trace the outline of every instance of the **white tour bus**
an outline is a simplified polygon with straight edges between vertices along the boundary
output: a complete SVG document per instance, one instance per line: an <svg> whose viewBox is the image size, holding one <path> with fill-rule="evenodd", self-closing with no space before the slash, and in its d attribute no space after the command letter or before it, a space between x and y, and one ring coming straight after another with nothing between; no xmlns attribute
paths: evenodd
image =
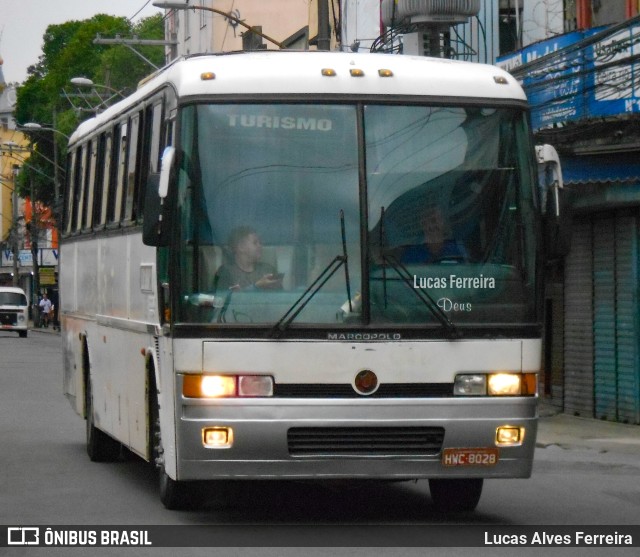
<svg viewBox="0 0 640 557"><path fill-rule="evenodd" d="M61 255L60 292L65 365L64 390L78 414L86 417L87 449L91 460L114 460L123 446L158 466L161 499L168 509L188 505L195 480L271 479L384 480L428 479L434 505L446 510L471 510L478 504L484 478L525 478L530 476L537 429L537 377L541 364L543 240L559 230L559 182L540 186L525 95L515 79L495 67L437 59L371 54L278 51L196 56L178 60L142 84L137 92L80 126L70 140ZM553 148L544 148L537 157L558 175Z"/></svg>

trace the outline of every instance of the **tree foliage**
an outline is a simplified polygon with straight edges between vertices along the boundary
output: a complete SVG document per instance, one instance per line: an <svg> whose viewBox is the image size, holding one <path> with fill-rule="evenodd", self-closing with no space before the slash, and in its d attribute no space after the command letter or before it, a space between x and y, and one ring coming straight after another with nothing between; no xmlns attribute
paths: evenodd
<svg viewBox="0 0 640 557"><path fill-rule="evenodd" d="M102 101L97 97L86 97L92 93L74 87L69 81L75 77L87 77L95 83L127 94L134 91L139 81L156 70L126 46L93 44L96 37L111 38L119 36L125 39L134 36L144 39L162 39L164 35L162 14L143 19L134 24L125 18L100 14L86 20L66 22L48 27L43 37L42 53L37 62L28 68L28 77L18 90L15 118L20 124L35 122L47 127L54 126L61 134L44 131L30 132L33 153L18 180L19 193L23 196L32 196L49 205L54 204L54 158L63 167L66 153L64 135L69 136L81 121L95 115L88 107L97 105ZM162 47L135 47L157 67L164 64L164 51ZM57 157L54 148L57 144L58 150ZM98 93L108 89L98 88ZM62 170L57 174L62 180Z"/></svg>

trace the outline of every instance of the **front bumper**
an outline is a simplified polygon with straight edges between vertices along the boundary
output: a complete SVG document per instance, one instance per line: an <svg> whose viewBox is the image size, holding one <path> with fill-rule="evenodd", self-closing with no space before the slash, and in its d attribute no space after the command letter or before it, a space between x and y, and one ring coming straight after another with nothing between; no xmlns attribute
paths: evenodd
<svg viewBox="0 0 640 557"><path fill-rule="evenodd" d="M525 478L530 477L537 431L537 397L508 398L363 399L235 399L207 401L180 398L176 408L178 416L176 434L177 480L234 479L345 479L349 478L399 480L425 478ZM287 433L293 428L341 428L345 431L372 428L442 428L444 435L441 445L436 449L417 454L397 448L387 451L378 449L370 454L364 449L354 454L292 454ZM442 462L442 451L446 448L496 448L496 429L501 426L524 427L525 434L521 446L499 447L499 461L494 465L445 466ZM204 448L201 431L206 427L229 427L233 429L233 445L229 448Z"/></svg>

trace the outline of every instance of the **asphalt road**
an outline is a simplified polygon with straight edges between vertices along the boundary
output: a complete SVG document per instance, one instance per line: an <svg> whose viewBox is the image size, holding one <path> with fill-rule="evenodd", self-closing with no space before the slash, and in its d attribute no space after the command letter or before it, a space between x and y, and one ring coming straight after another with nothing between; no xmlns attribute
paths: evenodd
<svg viewBox="0 0 640 557"><path fill-rule="evenodd" d="M305 556L346 554L352 556L372 554L365 546L384 546L388 527L443 527L460 524L476 526L544 525L635 525L640 515L640 465L634 455L546 447L537 450L533 478L526 480L487 481L477 512L468 515L442 516L432 507L427 482L363 485L268 482L252 483L232 489L227 503L221 506L217 490L205 486L208 503L193 511L167 511L159 501L153 468L130 454L117 463L91 463L85 453L84 421L74 413L62 393L62 364L60 336L34 331L25 340L12 333L0 332L0 524L81 525L216 525L238 534L237 547L212 550L202 548L180 549L101 548L92 553L76 549L78 555L300 555L299 546L311 544L318 547L304 549ZM495 555L496 548L479 549L388 547L376 549L375 555ZM509 548L509 555L584 555L585 549ZM69 549L37 548L3 548L7 555L68 555ZM250 538L258 532L285 548L255 547ZM638 548L602 551L591 554L637 555ZM342 550L334 547L348 545L350 535L360 546Z"/></svg>

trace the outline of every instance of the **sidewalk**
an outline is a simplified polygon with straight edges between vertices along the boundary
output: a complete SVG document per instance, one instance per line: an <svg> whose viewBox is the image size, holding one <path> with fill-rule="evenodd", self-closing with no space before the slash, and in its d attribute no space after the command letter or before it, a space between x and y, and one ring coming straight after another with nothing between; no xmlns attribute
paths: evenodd
<svg viewBox="0 0 640 557"><path fill-rule="evenodd" d="M542 400L539 407L540 416L537 440L537 447L543 448L554 445L567 449L589 449L601 452L613 452L640 455L640 425L631 425L615 422L579 417L561 413Z"/></svg>
<svg viewBox="0 0 640 557"><path fill-rule="evenodd" d="M52 325L46 328L44 327L34 327L33 321L29 321L28 330L30 335L32 332L39 333L56 334L60 335L60 329L54 329Z"/></svg>

